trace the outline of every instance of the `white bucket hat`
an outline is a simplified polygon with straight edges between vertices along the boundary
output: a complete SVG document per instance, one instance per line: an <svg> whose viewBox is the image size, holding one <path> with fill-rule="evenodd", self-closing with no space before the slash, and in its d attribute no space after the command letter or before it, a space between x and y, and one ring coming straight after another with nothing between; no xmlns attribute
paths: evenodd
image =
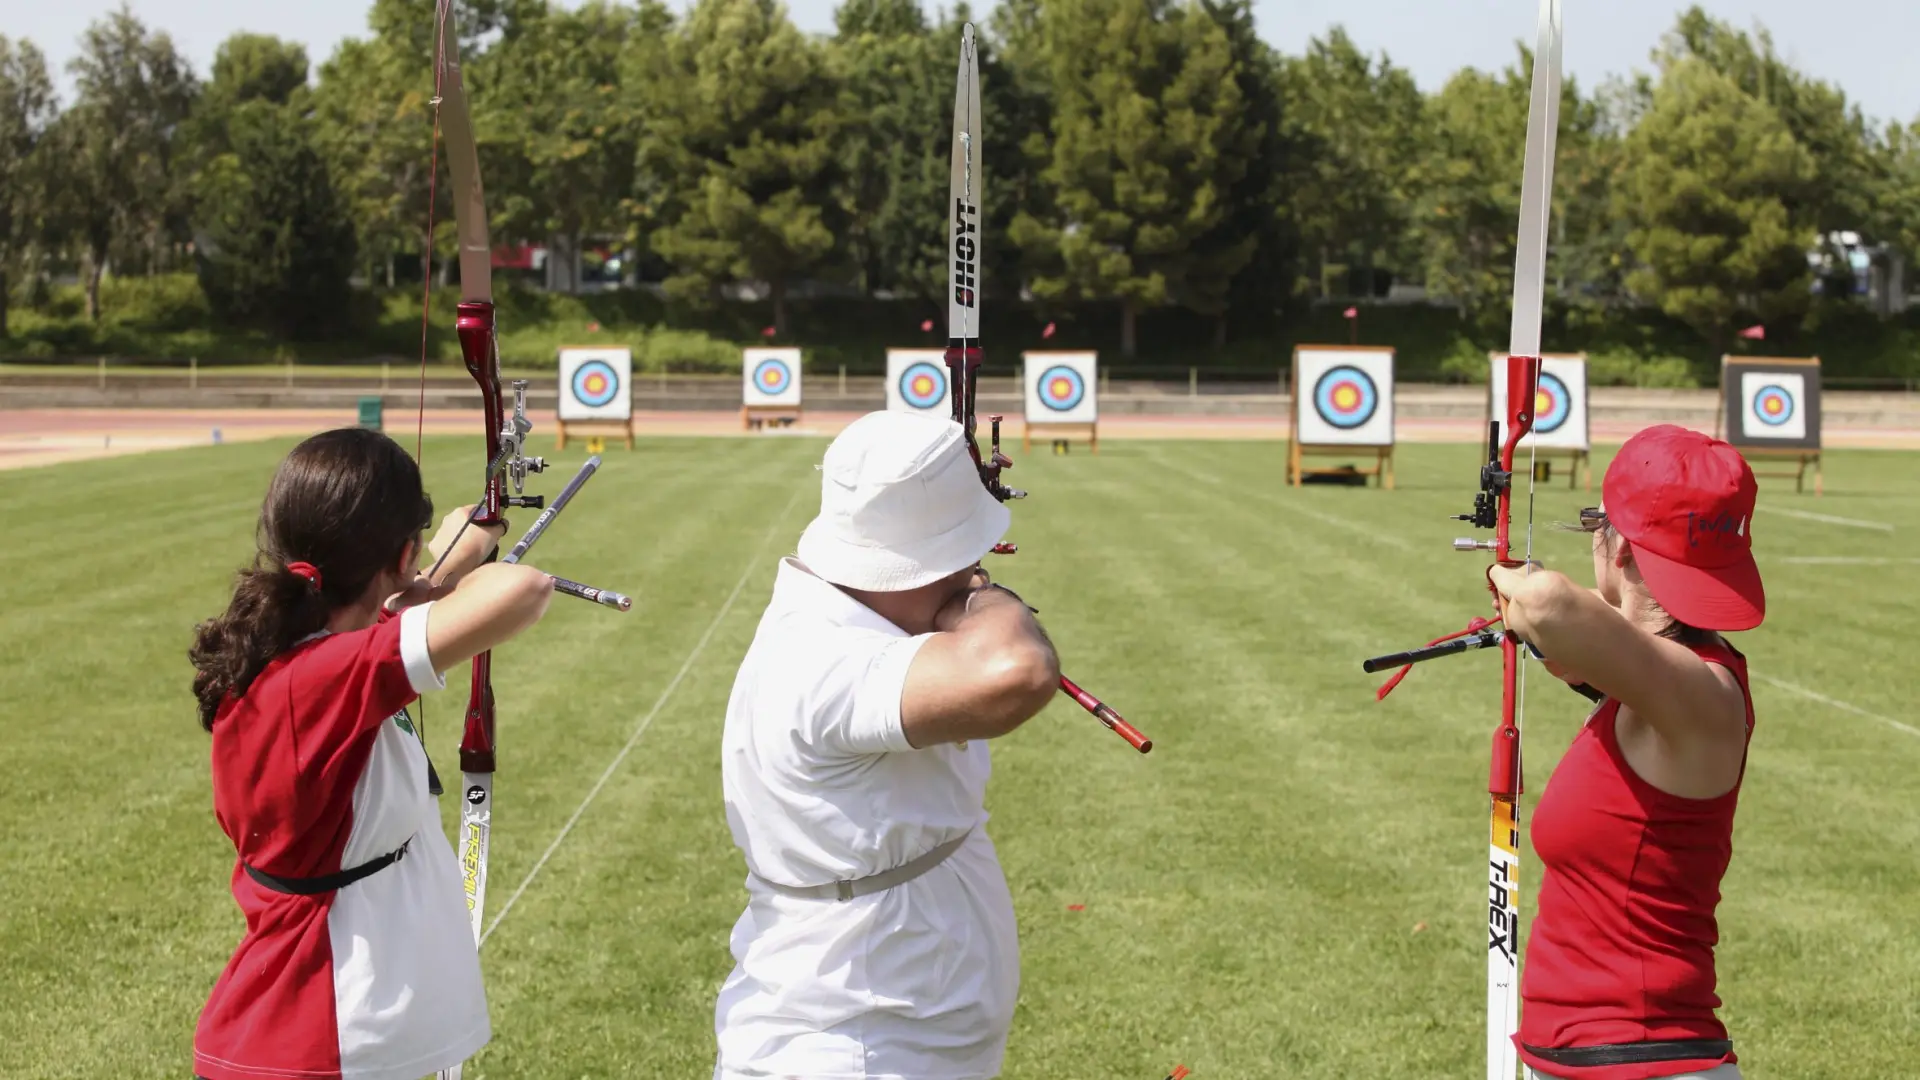
<svg viewBox="0 0 1920 1080"><path fill-rule="evenodd" d="M874 411L853 422L829 446L823 458L821 510L800 537L796 554L818 577L838 585L874 592L904 591L932 583L975 564L1005 535L1012 514L984 488L958 423L932 415Z"/></svg>

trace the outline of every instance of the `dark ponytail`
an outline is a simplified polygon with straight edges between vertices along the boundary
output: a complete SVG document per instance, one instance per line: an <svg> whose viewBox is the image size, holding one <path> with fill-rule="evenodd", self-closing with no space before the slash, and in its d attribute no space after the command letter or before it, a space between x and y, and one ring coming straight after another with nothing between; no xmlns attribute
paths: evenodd
<svg viewBox="0 0 1920 1080"><path fill-rule="evenodd" d="M416 462L396 443L381 433L359 427L327 431L301 442L280 465L265 497L257 530L258 551L251 567L240 570L227 612L198 626L188 655L196 671L193 686L202 726L210 731L219 706L229 697L241 697L266 665L296 642L324 629L334 610L360 601L379 573L395 565L408 544L417 542L433 515Z"/></svg>

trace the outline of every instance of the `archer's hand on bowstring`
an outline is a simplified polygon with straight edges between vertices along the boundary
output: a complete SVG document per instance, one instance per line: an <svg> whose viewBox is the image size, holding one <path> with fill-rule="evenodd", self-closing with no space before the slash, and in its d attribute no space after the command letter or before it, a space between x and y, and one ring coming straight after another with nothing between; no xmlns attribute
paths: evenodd
<svg viewBox="0 0 1920 1080"><path fill-rule="evenodd" d="M508 527L504 519L493 525L469 524L477 505L469 505L455 508L445 516L437 533L427 545L426 554L428 566L422 569L404 591L389 601L389 609L397 610L444 598L470 573L485 562L497 548Z"/></svg>

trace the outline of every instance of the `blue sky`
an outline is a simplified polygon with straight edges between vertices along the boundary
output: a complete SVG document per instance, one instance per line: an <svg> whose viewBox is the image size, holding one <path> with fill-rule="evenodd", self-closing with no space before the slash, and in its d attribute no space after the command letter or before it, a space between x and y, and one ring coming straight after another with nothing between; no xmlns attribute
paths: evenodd
<svg viewBox="0 0 1920 1080"><path fill-rule="evenodd" d="M1538 0L1257 0L1257 21L1261 35L1284 50L1297 53L1308 39L1339 22L1368 51L1385 50L1429 91L1460 67L1499 68L1512 61L1516 39L1532 37ZM1920 40L1920 2L1909 0L1705 0L1704 6L1716 16L1750 29L1756 21L1773 32L1777 47L1801 69L1839 84L1875 118L1920 119L1920 65L1911 58ZM344 37L364 34L365 8L359 0L325 0L315 3L275 3L258 0L129 0L133 12L150 26L166 30L204 74L220 41L240 29L300 40L317 63ZM1588 88L1607 76L1650 67L1647 55L1686 4L1680 0L1565 0L1567 69ZM31 39L63 67L86 24L118 6L118 0L0 0L0 34ZM788 0L793 17L804 30L829 31L835 0Z"/></svg>

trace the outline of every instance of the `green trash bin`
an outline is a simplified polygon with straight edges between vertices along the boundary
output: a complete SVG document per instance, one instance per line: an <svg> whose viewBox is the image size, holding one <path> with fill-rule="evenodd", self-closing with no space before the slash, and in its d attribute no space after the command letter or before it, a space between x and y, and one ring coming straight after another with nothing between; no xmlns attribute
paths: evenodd
<svg viewBox="0 0 1920 1080"><path fill-rule="evenodd" d="M358 414L358 426L378 431L383 430L383 399L378 396L364 396L359 399Z"/></svg>

